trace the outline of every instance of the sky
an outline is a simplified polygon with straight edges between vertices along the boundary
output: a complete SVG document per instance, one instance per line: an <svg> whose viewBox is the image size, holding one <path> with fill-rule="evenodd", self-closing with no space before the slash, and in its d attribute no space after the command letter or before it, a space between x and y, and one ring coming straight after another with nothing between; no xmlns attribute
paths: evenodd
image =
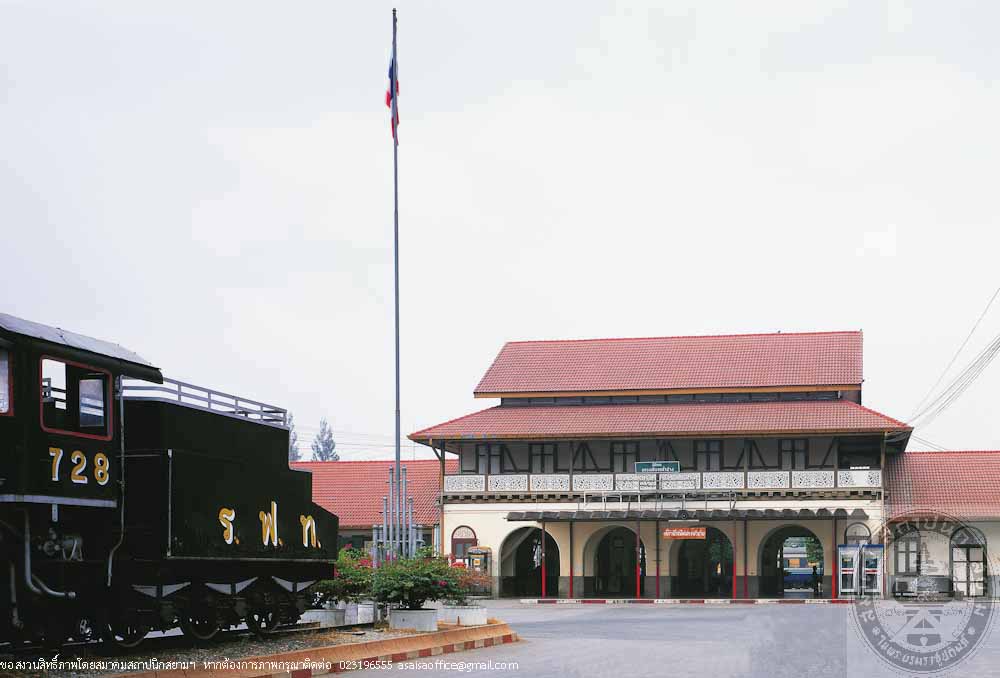
<svg viewBox="0 0 1000 678"><path fill-rule="evenodd" d="M996 177L1000 175L1000 46L994 37L1000 9L991 3L875 2L794 2L548 3L399 2L402 430L404 434L494 404L472 398L472 389L506 340L862 329L865 343L864 404L907 420L955 353L999 285ZM162 368L165 375L288 407L306 449L322 416L330 420L342 459L389 458L394 448L392 145L384 100L391 39L391 5L383 2L0 2L0 311L121 343ZM950 449L1000 449L1000 365L995 365L918 436ZM1000 301L987 312L952 371L954 375L1000 332ZM407 441L403 458L430 456Z"/></svg>

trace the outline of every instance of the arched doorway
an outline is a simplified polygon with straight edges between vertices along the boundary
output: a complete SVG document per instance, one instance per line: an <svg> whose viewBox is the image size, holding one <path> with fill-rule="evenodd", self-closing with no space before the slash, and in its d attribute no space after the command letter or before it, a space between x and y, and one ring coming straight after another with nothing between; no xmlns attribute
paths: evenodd
<svg viewBox="0 0 1000 678"><path fill-rule="evenodd" d="M971 527L961 527L952 534L950 541L950 551L951 573L953 590L956 596L967 597L980 597L987 594L986 553L986 539L978 529Z"/></svg>
<svg viewBox="0 0 1000 678"><path fill-rule="evenodd" d="M542 529L534 527L524 527L514 531L505 539L501 548L500 575L500 595L514 597L542 596ZM546 583L546 595L557 596L558 588L560 555L558 546L552 536L545 532L544 564Z"/></svg>
<svg viewBox="0 0 1000 678"><path fill-rule="evenodd" d="M825 591L824 582L824 563L822 543L809 529L795 525L788 525L775 530L761 543L760 550L759 573L760 595L764 597L780 597L805 598L820 595Z"/></svg>
<svg viewBox="0 0 1000 678"><path fill-rule="evenodd" d="M703 597L731 597L734 567L732 543L722 530L707 526L705 539L682 539L677 547L677 558L674 574L672 591L678 596Z"/></svg>
<svg viewBox="0 0 1000 678"><path fill-rule="evenodd" d="M594 553L594 567L593 594L597 596L618 597L634 597L636 593L636 567L638 562L639 570L639 594L643 596L646 571L645 549L640 539L638 554L636 548L636 533L626 527L614 527L607 531L597 543Z"/></svg>

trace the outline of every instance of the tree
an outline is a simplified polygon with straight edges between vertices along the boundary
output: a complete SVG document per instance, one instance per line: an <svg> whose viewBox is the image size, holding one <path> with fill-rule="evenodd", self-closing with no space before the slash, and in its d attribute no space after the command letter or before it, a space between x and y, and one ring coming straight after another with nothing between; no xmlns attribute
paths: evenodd
<svg viewBox="0 0 1000 678"><path fill-rule="evenodd" d="M818 539L811 537L806 537L805 543L808 563L816 563L818 564L823 562L823 551L822 546Z"/></svg>
<svg viewBox="0 0 1000 678"><path fill-rule="evenodd" d="M335 451L335 443L330 426L325 418L321 418L319 430L312 443L311 448L315 459L319 461L335 461L339 460L339 456Z"/></svg>
<svg viewBox="0 0 1000 678"><path fill-rule="evenodd" d="M289 430L289 444L288 457L289 461L299 461L301 458L301 454L298 442L298 435L295 426L293 413L289 413L287 422Z"/></svg>

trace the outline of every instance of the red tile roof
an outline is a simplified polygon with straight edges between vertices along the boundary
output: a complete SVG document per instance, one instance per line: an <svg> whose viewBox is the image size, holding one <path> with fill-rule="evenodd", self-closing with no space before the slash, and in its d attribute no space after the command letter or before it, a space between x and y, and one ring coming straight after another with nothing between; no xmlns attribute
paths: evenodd
<svg viewBox="0 0 1000 678"><path fill-rule="evenodd" d="M846 400L827 401L790 401L733 403L633 404L564 406L496 406L409 435L412 440L476 438L574 438L596 437L764 434L769 433L802 433L910 431L909 427L901 422Z"/></svg>
<svg viewBox="0 0 1000 678"><path fill-rule="evenodd" d="M886 512L889 517L933 511L958 518L1000 518L1000 451L989 451L906 452L887 459L886 478Z"/></svg>
<svg viewBox="0 0 1000 678"><path fill-rule="evenodd" d="M508 342L503 348L474 391L477 395L556 392L614 391L807 386L858 385L862 382L862 333L858 331L791 333L679 337Z"/></svg>
<svg viewBox="0 0 1000 678"><path fill-rule="evenodd" d="M372 461L294 462L289 465L295 469L312 471L313 501L338 516L341 529L368 529L382 521L382 497L387 495L387 480L389 471L394 461ZM439 494L439 482L440 462L435 460L402 461L402 466L406 467L409 492L414 499L414 519L417 524L429 525L438 524L439 516L435 502ZM453 473L458 471L457 460L447 460L445 473Z"/></svg>

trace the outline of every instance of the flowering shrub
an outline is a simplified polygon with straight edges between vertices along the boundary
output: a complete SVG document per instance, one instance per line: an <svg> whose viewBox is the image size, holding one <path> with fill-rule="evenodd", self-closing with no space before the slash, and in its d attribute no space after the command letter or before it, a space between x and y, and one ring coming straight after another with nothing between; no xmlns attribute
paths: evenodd
<svg viewBox="0 0 1000 678"><path fill-rule="evenodd" d="M349 546L345 546L339 552L335 567L335 573L332 579L319 582L313 587L313 591L321 597L321 602L336 601L357 602L371 598L372 592L373 571L371 558L362 549L354 549Z"/></svg>
<svg viewBox="0 0 1000 678"><path fill-rule="evenodd" d="M469 595L480 594L486 594L490 591L491 581L488 575L480 571L467 568L464 563L460 562L453 565L458 581L457 596L446 599L448 603L454 605L467 605Z"/></svg>
<svg viewBox="0 0 1000 678"><path fill-rule="evenodd" d="M414 610L421 609L426 601L449 600L462 597L457 569L450 567L446 558L433 556L428 549L422 549L416 557L390 561L385 563L374 571L372 591L374 599L379 602L394 605L403 609Z"/></svg>

